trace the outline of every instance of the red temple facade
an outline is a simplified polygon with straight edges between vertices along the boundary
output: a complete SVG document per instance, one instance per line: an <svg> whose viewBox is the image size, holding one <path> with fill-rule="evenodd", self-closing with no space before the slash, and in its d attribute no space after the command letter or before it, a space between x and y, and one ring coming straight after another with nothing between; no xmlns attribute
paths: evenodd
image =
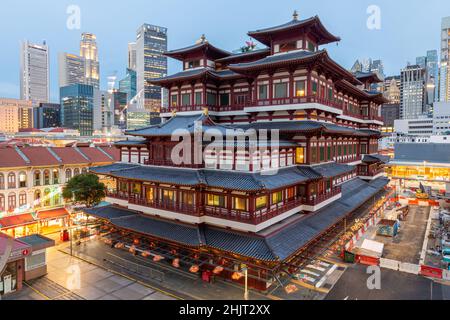
<svg viewBox="0 0 450 320"><path fill-rule="evenodd" d="M318 17L300 20L295 13L292 21L278 26L249 32L250 36L266 47L234 54L213 46L204 36L192 46L167 52L167 56L182 62L184 71L151 82L169 90L169 107L161 109L162 124L126 132L134 138L115 144L121 151L121 163L90 169L110 182L107 200L112 205L87 210L88 214L103 219L113 231L108 242L124 242L127 236L135 249L157 261L164 259L177 268L186 268L191 272L210 271L233 281L242 281L240 270L244 262L249 268L250 285L264 291L276 282L280 271L294 272L306 248L366 201L381 192L388 182L383 178L382 165L387 160L377 154L381 126L380 107L385 101L380 93L370 91L370 85L380 80L373 74L352 74L335 62L321 46L341 40L326 29Z"/></svg>

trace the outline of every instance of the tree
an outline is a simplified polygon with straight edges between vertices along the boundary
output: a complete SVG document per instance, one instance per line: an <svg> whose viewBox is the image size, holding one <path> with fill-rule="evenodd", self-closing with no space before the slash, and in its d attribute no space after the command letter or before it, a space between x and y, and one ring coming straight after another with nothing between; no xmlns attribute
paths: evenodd
<svg viewBox="0 0 450 320"><path fill-rule="evenodd" d="M106 186L100 182L98 176L89 173L87 174L77 175L71 179L64 188L62 193L63 197L67 200L72 200L76 202L83 203L89 208L99 204L106 195Z"/></svg>

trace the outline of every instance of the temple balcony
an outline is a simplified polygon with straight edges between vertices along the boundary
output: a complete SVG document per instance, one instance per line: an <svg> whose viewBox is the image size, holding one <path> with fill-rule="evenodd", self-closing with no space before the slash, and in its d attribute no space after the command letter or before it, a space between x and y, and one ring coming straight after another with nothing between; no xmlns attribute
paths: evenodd
<svg viewBox="0 0 450 320"><path fill-rule="evenodd" d="M147 159L144 160L144 165L159 166L165 166L183 168L190 168L194 169L205 168L204 164L186 164L184 163L180 164L176 164L172 162L174 161L168 160L167 160Z"/></svg>

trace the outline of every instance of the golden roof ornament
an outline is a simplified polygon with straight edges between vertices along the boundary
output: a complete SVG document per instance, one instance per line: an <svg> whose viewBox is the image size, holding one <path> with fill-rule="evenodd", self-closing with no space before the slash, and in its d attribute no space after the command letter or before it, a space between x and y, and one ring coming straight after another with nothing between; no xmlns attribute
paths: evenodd
<svg viewBox="0 0 450 320"><path fill-rule="evenodd" d="M175 117L177 115L177 111L178 110L174 109L172 111L172 117Z"/></svg>
<svg viewBox="0 0 450 320"><path fill-rule="evenodd" d="M207 42L207 40L205 34L202 34L199 40L196 41L196 44L201 44Z"/></svg>
<svg viewBox="0 0 450 320"><path fill-rule="evenodd" d="M209 111L207 107L203 108L203 114L204 116L208 116L209 115Z"/></svg>
<svg viewBox="0 0 450 320"><path fill-rule="evenodd" d="M296 21L298 21L299 15L297 11L298 10L294 10L293 16L293 20Z"/></svg>

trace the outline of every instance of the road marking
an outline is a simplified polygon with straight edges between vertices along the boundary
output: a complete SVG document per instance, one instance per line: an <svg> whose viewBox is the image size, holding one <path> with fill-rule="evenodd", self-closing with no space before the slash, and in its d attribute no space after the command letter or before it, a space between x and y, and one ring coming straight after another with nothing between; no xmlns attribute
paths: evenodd
<svg viewBox="0 0 450 320"><path fill-rule="evenodd" d="M47 300L51 300L52 299L40 291L36 289L29 284L25 281L24 284L34 291L36 293L43 297Z"/></svg>
<svg viewBox="0 0 450 320"><path fill-rule="evenodd" d="M322 288L317 288L314 286L309 284L302 281L296 280L291 280L293 283L304 287L308 289L322 293L328 294L330 291L330 290Z"/></svg>

